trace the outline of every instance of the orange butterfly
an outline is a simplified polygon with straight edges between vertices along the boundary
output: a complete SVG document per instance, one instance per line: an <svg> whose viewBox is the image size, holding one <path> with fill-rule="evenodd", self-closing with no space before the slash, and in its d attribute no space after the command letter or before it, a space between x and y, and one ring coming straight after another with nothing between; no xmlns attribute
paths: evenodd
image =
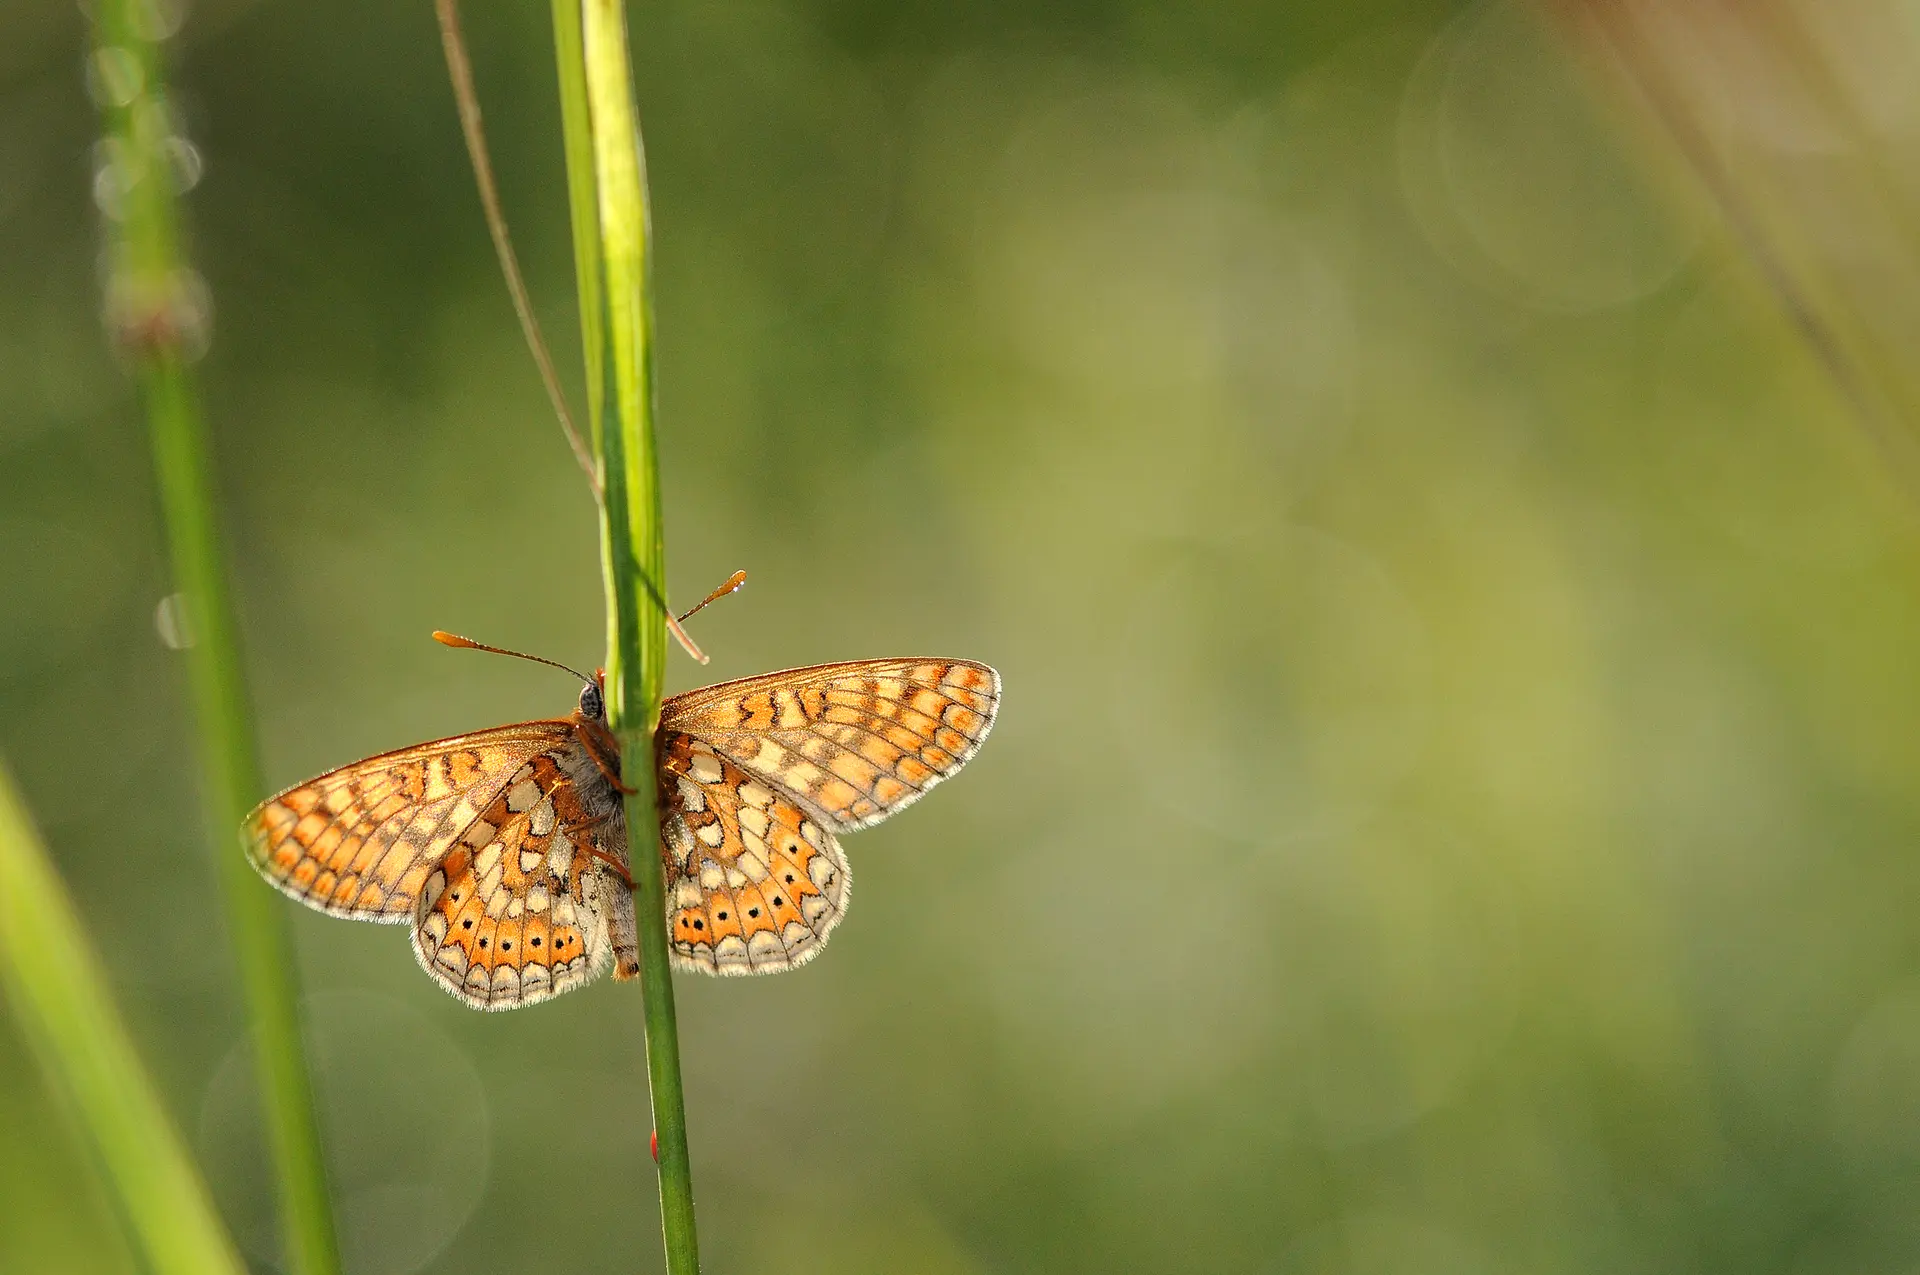
<svg viewBox="0 0 1920 1275"><path fill-rule="evenodd" d="M602 679L586 682L571 717L508 725L372 757L288 789L256 807L241 830L250 860L272 884L297 900L340 917L411 925L416 956L427 972L469 1005L494 1011L534 1003L583 985L612 965L616 980L635 977L639 964L616 738L606 724ZM794 968L816 956L847 907L850 873L836 836L869 826L911 803L966 762L986 737L997 711L1001 679L985 664L950 659L883 659L800 668L704 688L667 699L655 737L660 834L671 952L675 967L719 974L771 973ZM436 633L451 645L497 649Z"/></svg>

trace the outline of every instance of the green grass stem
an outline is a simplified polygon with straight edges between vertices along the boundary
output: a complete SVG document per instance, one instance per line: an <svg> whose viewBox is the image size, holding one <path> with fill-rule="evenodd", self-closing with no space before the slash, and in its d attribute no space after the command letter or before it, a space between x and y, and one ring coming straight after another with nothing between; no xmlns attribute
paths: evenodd
<svg viewBox="0 0 1920 1275"><path fill-rule="evenodd" d="M555 0L554 16L594 442L603 469L602 547L609 625L608 694L611 722L623 742L622 772L636 790L627 799L646 1024L648 1073L658 1147L658 1180L667 1268L674 1275L694 1275L699 1265L676 1025L665 922L663 871L657 850L654 736L663 689L667 639L660 490L654 434L650 233L643 146L635 104L624 11L619 0Z"/></svg>
<svg viewBox="0 0 1920 1275"><path fill-rule="evenodd" d="M148 419L176 594L174 617L196 715L203 801L248 1011L289 1266L298 1275L331 1275L339 1269L337 1242L302 1040L290 941L279 899L259 881L240 850L237 829L263 789L221 543L210 442L190 366L206 338L208 320L203 288L183 255L178 196L197 168L197 157L183 138L164 84L156 7L144 0L96 0L92 81L107 133L95 190L107 222L111 266L107 305L109 329L133 368Z"/></svg>
<svg viewBox="0 0 1920 1275"><path fill-rule="evenodd" d="M67 1098L109 1179L147 1268L159 1275L242 1275L245 1269L212 1204L209 1194L141 1063L111 997L110 984L4 766L0 764L0 987L54 1090Z"/></svg>
<svg viewBox="0 0 1920 1275"><path fill-rule="evenodd" d="M585 66L582 0L552 0L555 44L572 235L575 251L576 275L592 444L596 456L601 455L605 392L605 321L594 150Z"/></svg>

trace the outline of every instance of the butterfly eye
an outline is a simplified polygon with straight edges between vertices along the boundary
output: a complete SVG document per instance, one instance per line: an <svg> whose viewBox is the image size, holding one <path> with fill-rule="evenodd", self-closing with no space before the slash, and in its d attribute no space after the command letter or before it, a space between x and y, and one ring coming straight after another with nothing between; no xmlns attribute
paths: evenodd
<svg viewBox="0 0 1920 1275"><path fill-rule="evenodd" d="M592 684L583 685L580 697L579 706L582 715L591 720L602 720L604 713L604 707L602 695L598 687Z"/></svg>

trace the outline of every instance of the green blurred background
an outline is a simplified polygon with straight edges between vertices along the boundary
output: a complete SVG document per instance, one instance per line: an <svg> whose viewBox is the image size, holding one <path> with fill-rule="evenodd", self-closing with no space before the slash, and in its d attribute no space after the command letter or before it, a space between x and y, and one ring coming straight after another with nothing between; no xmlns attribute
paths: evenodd
<svg viewBox="0 0 1920 1275"><path fill-rule="evenodd" d="M711 1270L979 1272L1910 1272L1920 1269L1920 859L1920 558L1906 455L1920 314L1920 9L1890 0L1735 6L1406 2L899 6L855 0L730 5L647 1L631 10L656 209L661 443L672 592L684 606L740 566L751 583L695 622L711 668L676 657L669 689L816 661L926 652L987 659L1007 683L1001 724L961 781L849 846L859 897L823 960L779 979L678 982L701 1234ZM425 738L568 709L574 687L551 671L434 647L435 626L590 666L604 643L593 509L519 339L481 223L428 3L199 1L171 50L204 176L192 194L193 245L218 315L204 374L272 783ZM69 4L0 9L0 735L105 958L142 1049L256 1266L275 1260L236 984L197 808L180 671L154 624L167 585L142 420L100 334L82 16ZM607 985L504 1017L467 1012L420 975L399 931L326 920L291 905L352 1272L653 1269L660 1261L637 989ZM469 6L468 30L509 216L564 373L580 366L546 5ZM0 1014L0 1271L135 1270L78 1140Z"/></svg>

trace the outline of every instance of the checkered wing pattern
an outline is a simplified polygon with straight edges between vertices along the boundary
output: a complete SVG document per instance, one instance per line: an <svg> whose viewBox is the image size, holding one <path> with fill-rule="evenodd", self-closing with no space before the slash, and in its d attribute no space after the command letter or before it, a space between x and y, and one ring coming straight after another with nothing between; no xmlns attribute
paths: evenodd
<svg viewBox="0 0 1920 1275"><path fill-rule="evenodd" d="M1001 679L991 667L968 661L941 659L885 659L795 669L696 690L670 699L663 708L661 731L689 734L742 770L789 793L797 804L829 831L843 834L872 825L910 804L969 760L990 731L998 707Z"/></svg>
<svg viewBox="0 0 1920 1275"><path fill-rule="evenodd" d="M530 759L572 739L572 725L564 720L530 722L429 743L363 760L287 790L255 807L241 832L249 859L267 880L292 898L334 915L387 923L412 922L422 886L437 863Z"/></svg>
<svg viewBox="0 0 1920 1275"><path fill-rule="evenodd" d="M529 722L426 744L359 762L284 791L255 808L241 831L250 860L274 886L314 908L348 918L412 924L415 954L426 971L462 1001L481 1009L517 1008L581 986L611 965L617 978L637 974L638 957L615 742L586 698L573 719ZM987 665L955 660L894 658L796 669L692 691L665 703L657 739L660 834L672 957L678 967L721 975L792 969L816 955L846 910L851 878L837 837L885 819L961 768L985 739L997 712L1001 679Z"/></svg>
<svg viewBox="0 0 1920 1275"><path fill-rule="evenodd" d="M782 790L748 774L705 742L680 732L663 732L660 738L662 844L664 849L670 950L676 967L723 975L778 972L801 965L816 955L845 910L851 880L839 842Z"/></svg>
<svg viewBox="0 0 1920 1275"><path fill-rule="evenodd" d="M612 857L625 873L626 842L616 793L578 740L572 739L525 762L425 878L416 911L414 946L421 965L459 998L478 1009L500 1010L535 1003L586 984L617 960L616 975L631 978L639 969L627 886L606 867Z"/></svg>
<svg viewBox="0 0 1920 1275"><path fill-rule="evenodd" d="M462 1001L479 1009L503 1009L533 1003L585 984L611 964L625 977L638 970L630 903L611 862L625 872L626 839L616 792L579 741L574 723L560 720L525 723L427 744L359 762L285 791L256 808L242 830L248 854L257 869L280 890L322 911L350 918L412 925L415 953L424 969Z"/></svg>
<svg viewBox="0 0 1920 1275"><path fill-rule="evenodd" d="M856 662L795 670L710 687L673 698L664 707L659 735L660 801L670 944L676 966L716 974L771 973L793 968L816 956L847 907L851 875L836 835L871 825L914 801L969 760L992 725L999 699L999 677L985 665L962 661L913 659Z"/></svg>

